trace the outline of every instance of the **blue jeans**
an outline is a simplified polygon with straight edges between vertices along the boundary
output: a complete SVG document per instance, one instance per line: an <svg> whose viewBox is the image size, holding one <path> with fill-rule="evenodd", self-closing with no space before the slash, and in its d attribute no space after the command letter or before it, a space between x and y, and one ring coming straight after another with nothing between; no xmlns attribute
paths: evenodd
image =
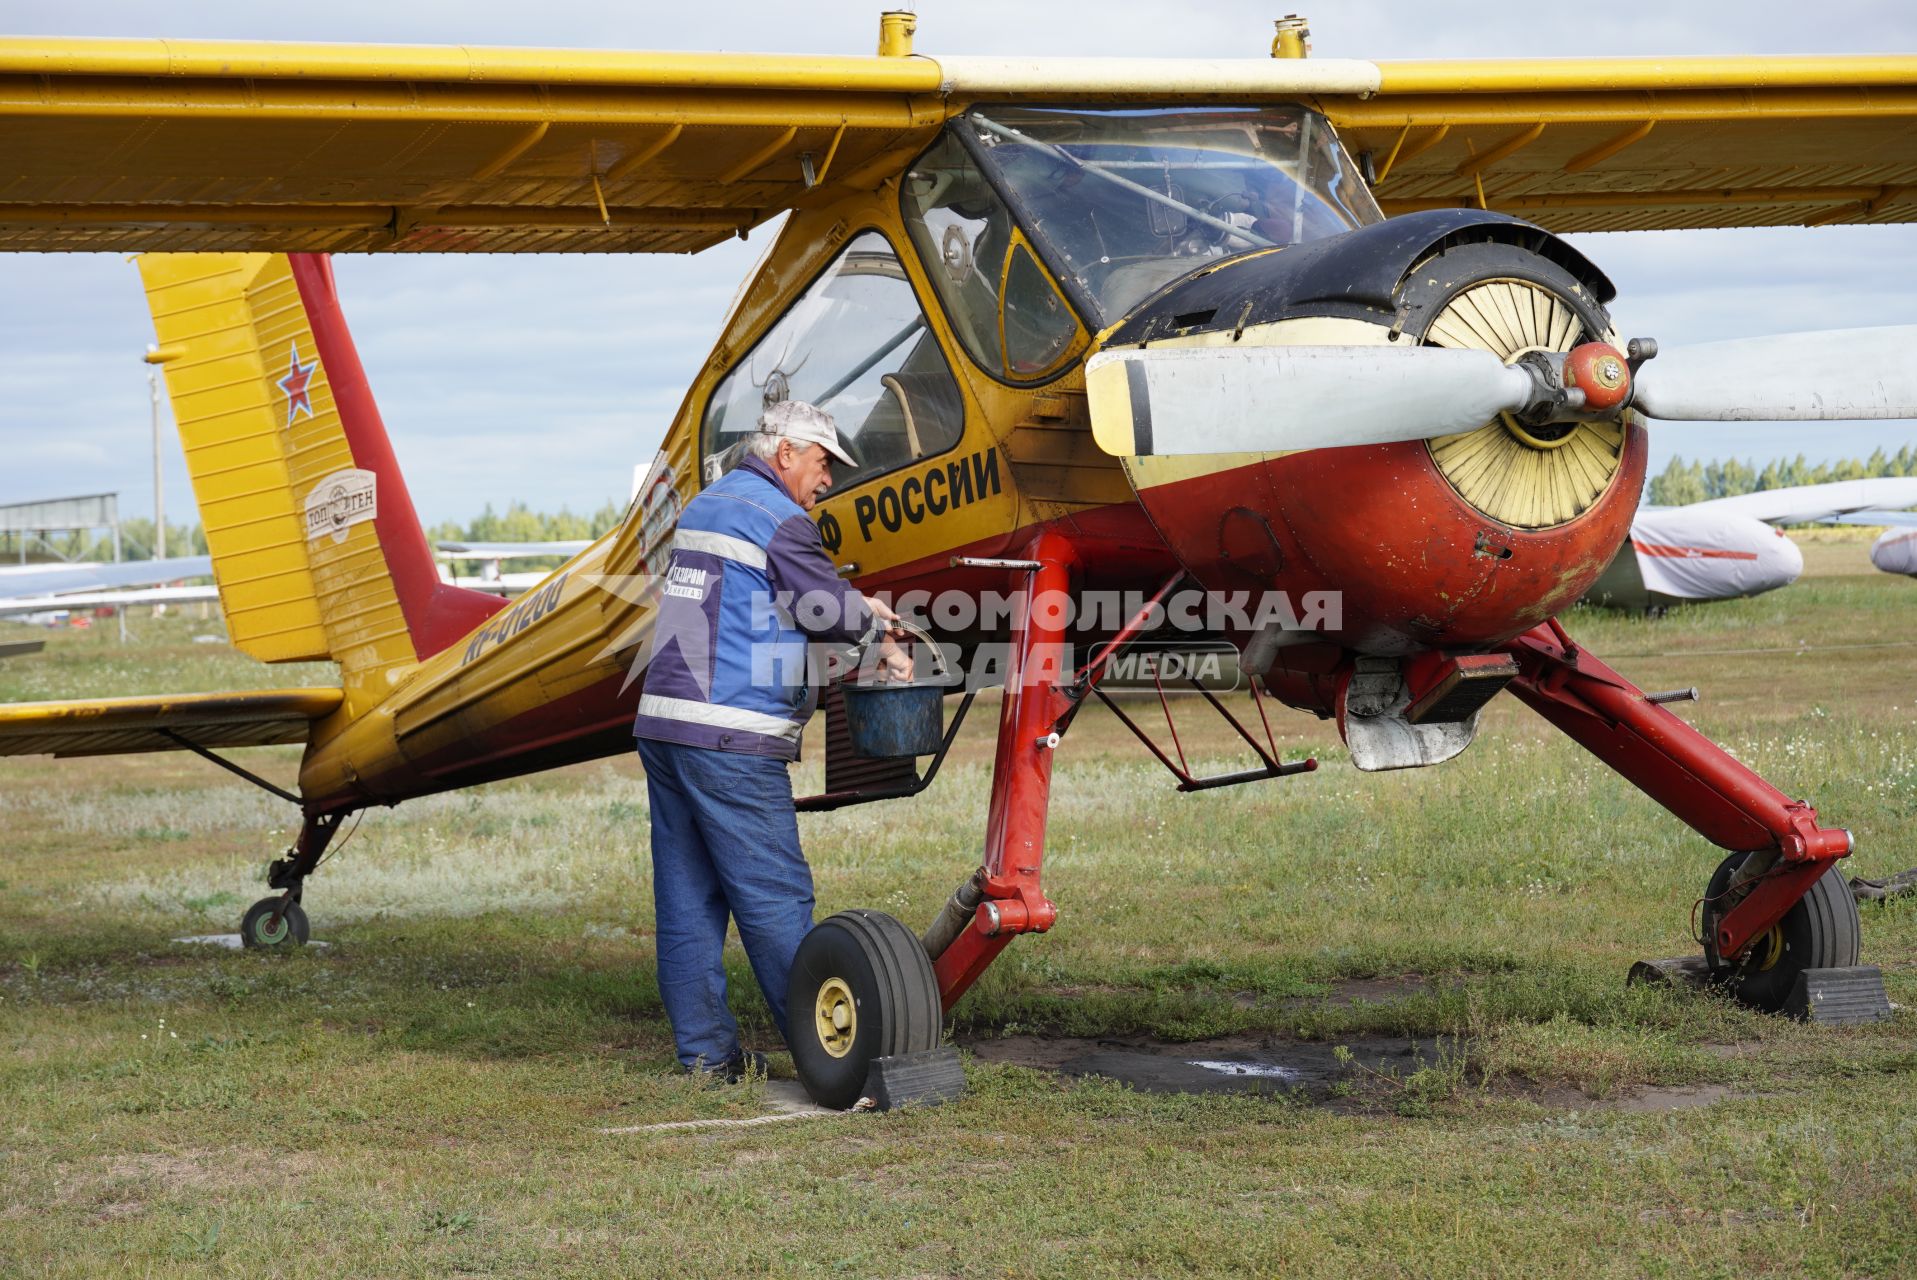
<svg viewBox="0 0 1917 1280"><path fill-rule="evenodd" d="M782 1038L786 1033L785 991L796 950L813 923L814 893L811 872L801 851L787 762L774 758L639 738L636 746L648 778L659 988L682 1064L713 1066L741 1055L737 1026L727 1004L727 982L722 960L728 917L736 921L741 941Z"/></svg>

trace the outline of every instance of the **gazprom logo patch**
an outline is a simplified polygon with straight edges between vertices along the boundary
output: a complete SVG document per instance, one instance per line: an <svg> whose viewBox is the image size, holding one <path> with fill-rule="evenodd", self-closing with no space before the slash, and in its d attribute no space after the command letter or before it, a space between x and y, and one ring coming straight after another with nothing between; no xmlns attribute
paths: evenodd
<svg viewBox="0 0 1917 1280"><path fill-rule="evenodd" d="M375 519L377 513L376 474L367 470L349 469L333 473L320 481L308 494L304 505L307 539L312 542L330 534L335 543L343 542L351 526Z"/></svg>
<svg viewBox="0 0 1917 1280"><path fill-rule="evenodd" d="M707 595L709 584L707 570L689 567L675 566L670 570L665 595L703 602Z"/></svg>

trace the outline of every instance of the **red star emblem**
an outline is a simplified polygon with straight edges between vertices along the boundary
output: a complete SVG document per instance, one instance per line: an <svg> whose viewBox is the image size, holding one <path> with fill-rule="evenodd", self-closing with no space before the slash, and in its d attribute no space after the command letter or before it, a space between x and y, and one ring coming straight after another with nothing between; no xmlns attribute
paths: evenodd
<svg viewBox="0 0 1917 1280"><path fill-rule="evenodd" d="M290 428L301 411L309 418L314 414L312 405L310 381L319 364L317 356L312 362L302 364L299 359L297 340L290 342L290 372L276 383L288 396L286 426Z"/></svg>

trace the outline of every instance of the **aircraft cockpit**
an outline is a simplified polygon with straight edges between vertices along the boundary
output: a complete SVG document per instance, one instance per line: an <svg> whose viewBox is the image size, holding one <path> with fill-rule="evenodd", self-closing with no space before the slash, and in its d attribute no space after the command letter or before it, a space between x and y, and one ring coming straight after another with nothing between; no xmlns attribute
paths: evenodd
<svg viewBox="0 0 1917 1280"><path fill-rule="evenodd" d="M1327 122L1313 110L1284 106L1105 110L1017 106L976 107L959 118L907 177L902 212L942 290L962 336L1010 379L1041 372L1070 327L1052 314L1049 283L1021 255L1032 251L1047 264L1093 329L1111 323L1152 292L1212 260L1329 236L1383 219L1368 188ZM991 343L1001 297L1007 333L995 354Z"/></svg>
<svg viewBox="0 0 1917 1280"><path fill-rule="evenodd" d="M834 475L842 489L944 452L958 442L965 422L959 387L898 254L915 250L959 345L978 368L1004 384L1037 386L1068 370L1089 344L1086 335L1117 320L1146 296L1214 260L1333 235L1383 218L1328 122L1304 107L1284 106L1105 110L1016 106L977 107L954 120L903 177L899 210L911 246L894 246L877 229L858 233L717 387L707 408L701 451L708 482L735 464L763 406L793 396L832 411L856 465Z"/></svg>

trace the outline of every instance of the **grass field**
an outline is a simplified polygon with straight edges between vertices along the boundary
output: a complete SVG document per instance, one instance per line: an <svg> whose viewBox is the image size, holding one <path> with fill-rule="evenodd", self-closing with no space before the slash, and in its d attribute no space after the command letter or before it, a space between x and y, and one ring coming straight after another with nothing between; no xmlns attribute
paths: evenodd
<svg viewBox="0 0 1917 1280"><path fill-rule="evenodd" d="M1898 1018L1871 1028L1819 1029L1756 1016L1714 998L1624 987L1630 962L1687 950L1687 914L1718 852L1505 697L1466 756L1439 769L1369 777L1351 769L1330 726L1290 713L1278 722L1286 752L1319 756L1315 775L1184 797L1111 719L1088 710L1061 750L1046 875L1062 917L1050 935L1018 941L957 1010L953 1034L969 1051L967 1098L946 1108L732 1129L605 1135L601 1128L760 1113L763 1085L707 1090L667 1074L672 1050L654 986L644 778L623 758L372 813L305 894L323 948L264 956L173 944L178 935L230 932L289 833L287 808L187 755L0 765L0 1276L187 1275L1517 1276L1896 1276L1917 1272L1917 901L1864 906L1865 961L1884 966ZM1577 613L1572 632L1645 687L1702 686L1688 719L1860 839L1851 871L1878 876L1917 865L1917 583L1871 572L1857 534L1812 538L1807 579L1783 593L1644 619ZM925 797L801 819L823 912L868 905L921 926L978 858L990 745L985 716ZM1397 1073L1355 1068L1327 1095L1164 1096L1014 1065L1064 1038L1362 1048L1392 1036L1426 1045L1425 1066ZM268 669L192 637L215 623L142 620L132 649L105 633L58 635L44 655L0 663L0 699L317 682L327 669ZM754 1043L774 1038L736 946L733 999ZM259 749L244 762L285 784L297 766L292 749ZM1226 737L1195 735L1222 764Z"/></svg>

